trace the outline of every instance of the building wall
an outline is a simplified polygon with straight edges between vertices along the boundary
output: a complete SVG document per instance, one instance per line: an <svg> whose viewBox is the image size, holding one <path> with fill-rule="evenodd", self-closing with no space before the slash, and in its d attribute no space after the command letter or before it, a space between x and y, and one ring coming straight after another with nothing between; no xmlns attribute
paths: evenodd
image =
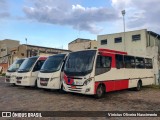
<svg viewBox="0 0 160 120"><path fill-rule="evenodd" d="M125 33L125 43L124 40L124 33L122 32L123 33L119 33L104 35L98 35L97 39L98 41L98 48L106 48L116 50L122 51L126 51L129 53L127 54L138 55L136 54L142 55L146 55L146 29L142 29L144 30L140 30L128 32ZM140 38L142 39L134 41L132 39L132 35L137 35L140 34ZM119 43L115 43L115 38L119 38L120 37L122 38L122 42ZM107 44L103 45L101 45L101 40L104 40L107 39Z"/></svg>
<svg viewBox="0 0 160 120"><path fill-rule="evenodd" d="M147 47L147 52L148 56L152 56L153 60L153 68L155 69L153 69L155 81L155 85L156 83L158 86L159 82L159 78L160 74L159 76L160 64L158 50L158 46L150 46L152 47Z"/></svg>
<svg viewBox="0 0 160 120"><path fill-rule="evenodd" d="M28 45L23 44L25 45L20 45L12 50L11 53L11 59L10 57L11 63L13 63L15 59L20 58L26 58L34 56L47 56L54 55L60 53L65 53L67 52L68 54L69 50L59 49L44 47L40 46Z"/></svg>
<svg viewBox="0 0 160 120"><path fill-rule="evenodd" d="M1 40L0 43L0 66L3 67L3 72L6 72L7 68L8 70L8 66L10 63L10 56L11 52L10 52L12 48L17 47L19 45L19 41L6 39L5 40Z"/></svg>
<svg viewBox="0 0 160 120"><path fill-rule="evenodd" d="M75 41L68 44L68 49L71 51L76 51L88 49L96 49L97 47L97 42L98 41L94 40L83 41L85 40L78 41L78 39L75 43Z"/></svg>

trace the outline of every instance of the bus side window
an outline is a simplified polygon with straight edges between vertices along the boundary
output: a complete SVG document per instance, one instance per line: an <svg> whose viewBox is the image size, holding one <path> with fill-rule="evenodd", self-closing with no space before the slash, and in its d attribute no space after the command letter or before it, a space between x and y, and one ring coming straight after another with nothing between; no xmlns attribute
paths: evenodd
<svg viewBox="0 0 160 120"><path fill-rule="evenodd" d="M98 55L97 57L96 64L96 69L95 74L97 75L102 74L110 70L111 68L111 59L112 61L111 57L106 56L102 56Z"/></svg>
<svg viewBox="0 0 160 120"><path fill-rule="evenodd" d="M117 69L124 68L123 55L118 55L117 53L116 58L116 67Z"/></svg>
<svg viewBox="0 0 160 120"><path fill-rule="evenodd" d="M146 58L145 59L145 68L148 69L152 69L153 67L152 63L152 59Z"/></svg>
<svg viewBox="0 0 160 120"><path fill-rule="evenodd" d="M61 71L63 72L64 71L64 67L66 62L66 58L65 60L64 58L62 67Z"/></svg>
<svg viewBox="0 0 160 120"><path fill-rule="evenodd" d="M144 58L136 57L135 61L136 63L136 68L145 68L144 62Z"/></svg>
<svg viewBox="0 0 160 120"><path fill-rule="evenodd" d="M135 68L135 58L132 56L124 56L125 66L125 68Z"/></svg>
<svg viewBox="0 0 160 120"><path fill-rule="evenodd" d="M41 68L44 62L45 61L40 60L42 61L38 61L35 66L33 70L34 71L39 71Z"/></svg>

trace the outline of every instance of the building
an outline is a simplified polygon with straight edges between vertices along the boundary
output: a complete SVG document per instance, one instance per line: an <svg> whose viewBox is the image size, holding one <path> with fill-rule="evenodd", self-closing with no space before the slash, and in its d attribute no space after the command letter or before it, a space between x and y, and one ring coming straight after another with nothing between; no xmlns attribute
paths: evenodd
<svg viewBox="0 0 160 120"><path fill-rule="evenodd" d="M159 80L160 62L160 35L156 33L151 31L147 31L147 29L143 29L141 30L131 31L127 32L123 33L125 32L110 34L102 35L98 35L97 38L98 44L98 48L105 48L122 51L126 51L129 54L137 56L149 56L153 58L154 71L155 79L155 84L158 84Z"/></svg>
<svg viewBox="0 0 160 120"><path fill-rule="evenodd" d="M66 53L70 52L69 50L61 49L47 47L39 46L32 45L22 44L23 45L19 45L19 46L12 49L11 52L10 59L10 63L14 63L12 62L18 58L26 58L34 56L46 56L62 53Z"/></svg>
<svg viewBox="0 0 160 120"><path fill-rule="evenodd" d="M97 42L98 41L94 40L87 39L78 38L74 40L68 44L68 49L71 51L75 51L89 49L97 49Z"/></svg>
<svg viewBox="0 0 160 120"><path fill-rule="evenodd" d="M11 63L8 62L10 54L11 49L13 49L15 47L19 46L19 41L15 40L5 39L6 40L1 40L0 43L0 70L1 72L3 68L3 72L7 70L8 69L8 65Z"/></svg>

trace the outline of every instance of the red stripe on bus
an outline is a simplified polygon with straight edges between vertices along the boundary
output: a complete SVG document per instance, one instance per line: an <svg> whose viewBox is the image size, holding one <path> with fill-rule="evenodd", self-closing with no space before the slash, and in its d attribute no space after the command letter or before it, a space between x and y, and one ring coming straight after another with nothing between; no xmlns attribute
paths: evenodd
<svg viewBox="0 0 160 120"><path fill-rule="evenodd" d="M114 50L107 49L99 48L98 51L101 52L108 52L114 54L112 53L119 54L125 54L126 56L127 52L118 51Z"/></svg>
<svg viewBox="0 0 160 120"><path fill-rule="evenodd" d="M39 60L46 60L48 58L46 57L39 57Z"/></svg>
<svg viewBox="0 0 160 120"><path fill-rule="evenodd" d="M64 73L64 81L67 83L65 84L72 85L74 81L75 80L69 77L67 77Z"/></svg>
<svg viewBox="0 0 160 120"><path fill-rule="evenodd" d="M101 83L105 85L106 89L106 92L114 91L118 90L127 89L129 88L129 80L117 80L113 81L107 81L99 82L95 82L95 94L97 89L97 88L100 83L101 85Z"/></svg>
<svg viewBox="0 0 160 120"><path fill-rule="evenodd" d="M67 76L64 74L64 81L67 82L68 80Z"/></svg>

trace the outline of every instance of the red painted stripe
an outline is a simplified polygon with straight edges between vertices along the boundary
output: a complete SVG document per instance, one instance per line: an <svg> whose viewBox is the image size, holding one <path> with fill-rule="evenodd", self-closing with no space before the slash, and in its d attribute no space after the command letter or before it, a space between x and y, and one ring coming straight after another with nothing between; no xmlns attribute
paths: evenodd
<svg viewBox="0 0 160 120"><path fill-rule="evenodd" d="M39 57L39 60L46 60L48 58L46 57Z"/></svg>
<svg viewBox="0 0 160 120"><path fill-rule="evenodd" d="M95 82L95 92L96 94L96 90L99 84L101 83L105 84L106 88L106 92L114 91L118 90L127 89L129 88L129 80L115 80L113 81L107 81L99 82Z"/></svg>
<svg viewBox="0 0 160 120"><path fill-rule="evenodd" d="M67 83L65 84L72 85L74 81L74 79L73 79L69 77L68 78L66 74L64 74L64 81Z"/></svg>
<svg viewBox="0 0 160 120"><path fill-rule="evenodd" d="M68 80L67 76L66 75L65 73L63 77L65 82L69 81Z"/></svg>
<svg viewBox="0 0 160 120"><path fill-rule="evenodd" d="M112 53L117 54L125 54L126 56L127 52L119 51L107 49L99 48L98 51L101 52L108 52L114 54Z"/></svg>

